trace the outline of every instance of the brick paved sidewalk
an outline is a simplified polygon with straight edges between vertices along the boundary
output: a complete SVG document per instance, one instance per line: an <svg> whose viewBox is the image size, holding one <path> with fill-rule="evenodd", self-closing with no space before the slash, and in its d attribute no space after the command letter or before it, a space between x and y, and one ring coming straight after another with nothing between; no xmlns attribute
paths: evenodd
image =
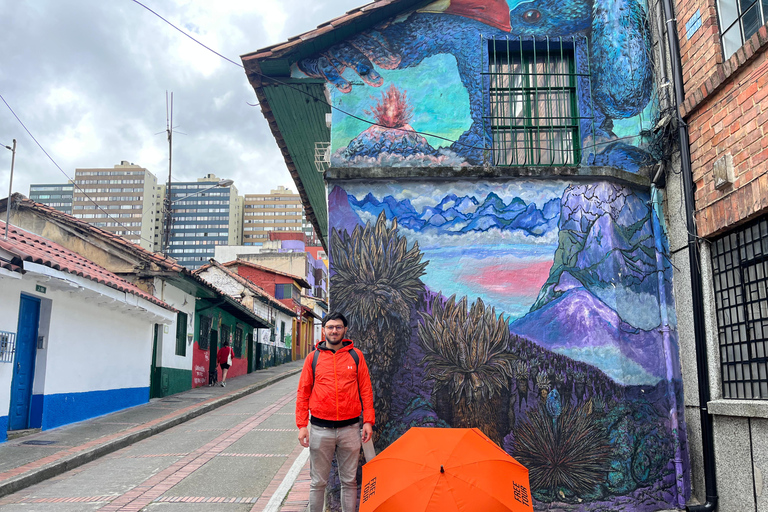
<svg viewBox="0 0 768 512"><path fill-rule="evenodd" d="M220 407L299 372L304 361L295 361L286 364L230 379L227 387L207 387L197 388L160 399L154 399L148 403L92 419L0 443L0 497L53 477Z"/></svg>

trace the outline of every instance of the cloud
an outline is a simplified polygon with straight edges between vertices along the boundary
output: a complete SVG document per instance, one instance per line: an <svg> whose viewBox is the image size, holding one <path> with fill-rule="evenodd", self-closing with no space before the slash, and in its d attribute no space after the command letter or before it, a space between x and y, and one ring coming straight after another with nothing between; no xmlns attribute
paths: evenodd
<svg viewBox="0 0 768 512"><path fill-rule="evenodd" d="M0 77L0 92L23 122L70 178L78 167L110 167L125 159L147 168L163 181L167 178L166 91L174 92L174 123L178 131L173 140L174 181L194 180L209 173L234 179L240 193L261 193L282 184L296 190L267 124L256 104L256 97L242 69L203 48L136 3L125 1L80 0L73 2L38 0L31 2L5 2L0 23L0 46L4 49ZM165 1L142 0L144 4L209 47L239 64L241 55L289 39L364 3L359 0L295 0L288 5L278 0ZM64 183L67 179L39 149L4 104L0 103L0 144L9 146L15 137L18 141L13 190L28 195L30 183ZM7 190L11 152L0 152L0 189Z"/></svg>

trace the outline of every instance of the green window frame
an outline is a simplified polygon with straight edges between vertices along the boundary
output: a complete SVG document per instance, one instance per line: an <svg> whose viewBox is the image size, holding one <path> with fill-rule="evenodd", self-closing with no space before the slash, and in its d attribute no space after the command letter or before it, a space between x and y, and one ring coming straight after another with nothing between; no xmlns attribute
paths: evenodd
<svg viewBox="0 0 768 512"><path fill-rule="evenodd" d="M549 40L545 42L522 42L507 40L488 40L488 100L485 118L490 128L492 141L491 158L494 166L574 166L579 164L581 157L577 92L577 78L573 45L566 45L563 40Z"/></svg>
<svg viewBox="0 0 768 512"><path fill-rule="evenodd" d="M223 323L222 324L220 330L221 335L220 339L219 348L223 347L225 342L230 340L230 336L231 330L230 326ZM232 345L232 343L229 344Z"/></svg>
<svg viewBox="0 0 768 512"><path fill-rule="evenodd" d="M182 312L178 312L176 322L176 344L175 355L186 357L186 349L187 327L188 315Z"/></svg>
<svg viewBox="0 0 768 512"><path fill-rule="evenodd" d="M210 345L210 341L212 325L212 317L208 316L200 316L200 334L198 340L198 345L201 350L208 350Z"/></svg>
<svg viewBox="0 0 768 512"><path fill-rule="evenodd" d="M244 330L238 325L235 330L233 346L234 353L236 358L243 358L243 338Z"/></svg>

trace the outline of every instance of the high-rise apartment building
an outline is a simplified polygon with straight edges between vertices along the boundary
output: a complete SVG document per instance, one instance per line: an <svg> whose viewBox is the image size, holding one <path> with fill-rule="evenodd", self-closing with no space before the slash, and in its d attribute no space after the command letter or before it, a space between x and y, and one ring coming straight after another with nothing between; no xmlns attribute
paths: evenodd
<svg viewBox="0 0 768 512"><path fill-rule="evenodd" d="M219 245L241 245L242 238L243 197L238 195L237 189L234 185L218 186L221 180L212 173L194 182L185 182L171 183L171 220L168 255L189 269L196 269L208 263L209 259L214 257L215 247ZM163 237L162 224L162 215L157 216L156 250L162 250ZM158 187L161 205L165 194L165 185Z"/></svg>
<svg viewBox="0 0 768 512"><path fill-rule="evenodd" d="M244 204L243 233L243 245L261 246L268 241L270 232L301 232L305 234L311 245L317 238L311 224L306 218L301 201L300 195L294 193L282 185L266 194L246 194Z"/></svg>
<svg viewBox="0 0 768 512"><path fill-rule="evenodd" d="M75 186L71 183L65 184L30 184L29 198L36 202L44 204L65 213L72 214L73 192Z"/></svg>
<svg viewBox="0 0 768 512"><path fill-rule="evenodd" d="M145 168L125 161L111 168L84 168L75 170L75 182L77 186L73 193L72 213L76 217L88 223L118 235L149 250L154 250L155 215L163 203L157 195L157 178Z"/></svg>

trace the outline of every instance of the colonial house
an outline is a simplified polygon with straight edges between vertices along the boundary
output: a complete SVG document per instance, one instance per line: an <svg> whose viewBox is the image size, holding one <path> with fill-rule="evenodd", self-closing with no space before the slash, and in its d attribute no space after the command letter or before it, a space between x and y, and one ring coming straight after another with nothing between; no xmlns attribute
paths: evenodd
<svg viewBox="0 0 768 512"><path fill-rule="evenodd" d="M208 383L210 369L215 363L215 351L219 346L209 338L222 334L235 336L239 331L234 327L237 322L248 328L243 332L244 340L252 329L265 326L264 320L257 317L238 302L196 276L172 259L150 252L118 235L106 231L49 207L29 200L15 193L12 197L11 223L47 238L95 262L152 295L172 305L179 312L169 325L158 325L151 335L152 353L147 363L150 368L150 397L162 397ZM5 212L6 200L0 202L0 211Z"/></svg>
<svg viewBox="0 0 768 512"><path fill-rule="evenodd" d="M293 360L300 359L306 356L313 346L315 314L312 307L302 304L302 290L311 288L307 280L299 276L256 263L248 259L238 259L222 264L226 267L252 282L272 296L294 312L295 316L290 324L280 325L278 331L281 335L281 341L284 339L291 350ZM246 258L253 256L248 254Z"/></svg>
<svg viewBox="0 0 768 512"><path fill-rule="evenodd" d="M196 270L195 274L227 295L236 299L247 309L264 321L266 327L254 330L246 348L249 362L247 368L241 368L236 360L228 375L235 376L258 369L268 368L291 360L291 352L290 339L286 339L286 326L291 324L296 315L294 311L248 279L242 277L229 268L212 259L209 263ZM236 358L238 356L238 348L234 345Z"/></svg>
<svg viewBox="0 0 768 512"><path fill-rule="evenodd" d="M153 333L175 322L178 313L176 309L99 265L52 241L15 226L0 223L0 290L0 411L0 441L5 441L7 432L35 428L49 429L147 402L150 397L150 367Z"/></svg>
<svg viewBox="0 0 768 512"><path fill-rule="evenodd" d="M330 261L330 309L343 311L350 320L349 336L366 355L376 391L376 446L380 451L411 426L477 427L530 470L531 497L540 509L652 511L685 508L691 496L691 471L679 346L690 325L678 329L668 237L686 232L678 217L670 216L664 178L679 175L679 148L673 128L667 73L670 51L659 30L666 25L662 4L637 0L598 0L582 3L500 0L378 0L353 10L306 33L241 57L246 73ZM331 493L330 509L338 510L337 494Z"/></svg>

